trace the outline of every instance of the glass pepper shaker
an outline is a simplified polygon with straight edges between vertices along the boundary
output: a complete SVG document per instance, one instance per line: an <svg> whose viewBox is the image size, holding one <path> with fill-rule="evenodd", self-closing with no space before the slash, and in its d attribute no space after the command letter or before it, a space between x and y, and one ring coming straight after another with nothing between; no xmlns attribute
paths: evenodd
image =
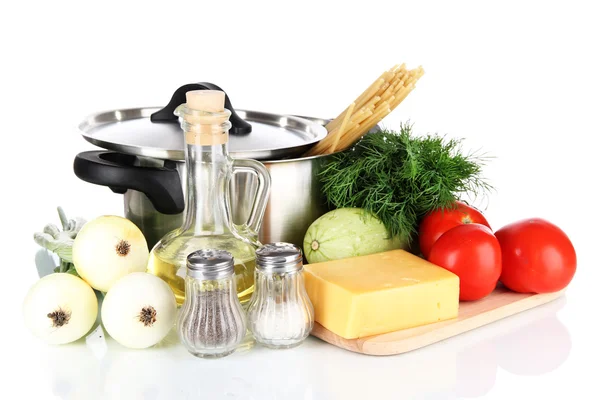
<svg viewBox="0 0 600 400"><path fill-rule="evenodd" d="M272 348L290 348L300 344L310 333L314 324L314 308L305 290L303 274L302 253L301 249L293 244L285 243L273 243L262 246L256 251L255 290L250 301L248 309L248 320L249 328L257 342Z"/></svg>
<svg viewBox="0 0 600 400"><path fill-rule="evenodd" d="M242 308L237 296L233 256L226 250L197 250L187 256L187 274L185 280L185 299L179 317L177 327L179 336L183 344L193 355L204 358L217 358L231 354L243 340L246 333L246 324Z"/></svg>

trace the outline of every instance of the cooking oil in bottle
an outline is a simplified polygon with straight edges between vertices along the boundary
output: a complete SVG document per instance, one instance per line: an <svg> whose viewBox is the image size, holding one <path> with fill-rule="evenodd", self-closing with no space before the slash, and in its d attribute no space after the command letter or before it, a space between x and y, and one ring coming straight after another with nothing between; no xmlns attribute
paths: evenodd
<svg viewBox="0 0 600 400"><path fill-rule="evenodd" d="M185 298L185 287L186 259L181 257L198 249L228 249L234 256L234 267L236 286L240 302L244 305L249 300L254 289L254 270L255 264L254 247L240 242L234 237L194 237L188 238L180 236L176 238L165 247L160 249L156 247L151 252L147 270L167 282L174 292L178 305L182 304Z"/></svg>
<svg viewBox="0 0 600 400"><path fill-rule="evenodd" d="M225 95L222 91L199 90L187 92L186 97L187 102L178 107L175 113L179 118L185 136L186 186L186 207L182 227L167 234L155 245L151 252L147 271L163 279L172 289L180 306L184 302L185 293L186 258L191 252L202 249L215 249L228 251L233 255L236 287L238 297L243 305L249 300L254 289L255 250L259 247L258 233L267 203L270 185L270 175L262 163L252 160L233 160L228 153L228 133L231 126L229 119L231 112L224 108ZM248 221L242 225L237 225L232 222L231 201L228 190L233 173L252 173L258 178L258 187Z"/></svg>

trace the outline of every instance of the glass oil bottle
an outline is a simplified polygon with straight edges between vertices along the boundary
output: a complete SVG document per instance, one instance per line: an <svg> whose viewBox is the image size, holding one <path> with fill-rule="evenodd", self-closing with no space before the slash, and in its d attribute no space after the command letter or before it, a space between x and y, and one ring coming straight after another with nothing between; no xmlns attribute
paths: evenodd
<svg viewBox="0 0 600 400"><path fill-rule="evenodd" d="M200 249L216 249L228 251L234 258L234 270L238 297L243 305L249 301L254 289L255 250L259 247L258 234L268 199L270 187L270 176L264 164L254 160L231 159L228 151L229 119L231 112L224 108L225 95L222 91L196 90L186 93L186 103L178 107L175 112L178 117L185 136L186 188L186 206L183 225L167 234L155 245L151 252L147 271L153 273L167 282L174 292L179 306L184 302L185 294L186 259L189 254ZM248 221L242 225L233 224L229 186L234 173L249 173L257 176L258 186Z"/></svg>

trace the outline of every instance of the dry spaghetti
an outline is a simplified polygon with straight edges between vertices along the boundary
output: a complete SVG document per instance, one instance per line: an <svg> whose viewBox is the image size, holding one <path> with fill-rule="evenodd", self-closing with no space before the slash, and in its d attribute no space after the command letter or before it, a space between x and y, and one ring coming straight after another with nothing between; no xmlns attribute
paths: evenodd
<svg viewBox="0 0 600 400"><path fill-rule="evenodd" d="M423 67L419 67L409 71L403 63L396 66L385 72L336 118L326 125L328 135L308 151L305 155L310 156L325 154L329 154L349 148L376 125L402 102L415 87L416 83L424 73Z"/></svg>

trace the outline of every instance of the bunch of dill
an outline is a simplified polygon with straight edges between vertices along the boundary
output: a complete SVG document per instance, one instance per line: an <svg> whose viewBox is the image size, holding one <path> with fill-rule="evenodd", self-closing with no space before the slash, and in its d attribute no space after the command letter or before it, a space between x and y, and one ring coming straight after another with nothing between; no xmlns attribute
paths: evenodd
<svg viewBox="0 0 600 400"><path fill-rule="evenodd" d="M375 215L382 221L391 236L396 236L411 240L418 231L418 224L423 216L434 209L452 207L461 194L476 194L491 188L481 177L481 172L485 159L474 154L462 154L460 146L462 141L454 139L447 140L437 135L419 137L412 135L412 124L401 124L399 132L385 130L365 135L352 149L333 155L320 174L320 178L325 196L330 206L337 208L348 207L357 207Z"/></svg>

